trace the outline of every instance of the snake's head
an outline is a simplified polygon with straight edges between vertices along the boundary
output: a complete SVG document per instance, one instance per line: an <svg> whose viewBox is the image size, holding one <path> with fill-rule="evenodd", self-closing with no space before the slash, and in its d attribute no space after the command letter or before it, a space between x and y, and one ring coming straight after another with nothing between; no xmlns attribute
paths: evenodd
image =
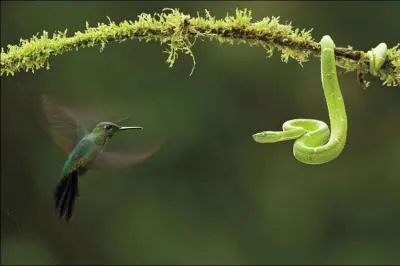
<svg viewBox="0 0 400 266"><path fill-rule="evenodd" d="M261 143L272 143L277 142L281 140L281 134L278 132L268 131L264 131L262 132L256 133L252 135L253 138L256 142Z"/></svg>

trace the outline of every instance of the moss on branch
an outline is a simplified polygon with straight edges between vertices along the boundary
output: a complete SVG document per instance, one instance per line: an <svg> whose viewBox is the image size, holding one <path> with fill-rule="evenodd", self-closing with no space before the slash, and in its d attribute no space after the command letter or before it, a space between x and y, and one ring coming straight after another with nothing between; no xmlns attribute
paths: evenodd
<svg viewBox="0 0 400 266"><path fill-rule="evenodd" d="M311 37L311 30L295 29L289 24L281 24L278 17L267 17L259 21L252 22L251 10L236 10L235 16L227 16L222 19L215 19L206 9L205 16L190 17L176 9L164 9L162 13L153 15L147 14L141 14L136 21L123 21L117 24L109 19L108 24L100 23L95 27L90 27L87 22L85 32L78 31L71 37L67 37L67 31L54 33L51 38L45 30L41 36L36 35L28 40L21 39L19 45L7 45L6 49L1 48L1 76L11 75L22 70L31 72L44 67L49 68L49 56L64 54L62 53L87 47L100 46L101 52L109 42L122 42L132 39L136 39L140 41L157 41L166 46L168 55L166 61L172 68L180 52L192 57L194 68L195 60L191 49L197 39L207 39L229 44L246 44L252 46L262 46L266 51L269 58L275 50L280 51L282 60L286 62L291 58L302 64L308 61L311 56L320 57L320 45ZM335 52L338 66L347 71L357 71L358 77L362 78L369 73L369 59L366 52L354 50L350 47L344 48L336 47ZM387 59L377 75L385 86L400 86L400 43L395 46L388 50Z"/></svg>

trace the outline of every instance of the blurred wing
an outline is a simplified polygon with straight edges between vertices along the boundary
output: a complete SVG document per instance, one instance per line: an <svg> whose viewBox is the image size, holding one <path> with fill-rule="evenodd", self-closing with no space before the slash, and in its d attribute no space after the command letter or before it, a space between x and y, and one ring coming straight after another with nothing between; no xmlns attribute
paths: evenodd
<svg viewBox="0 0 400 266"><path fill-rule="evenodd" d="M77 143L87 132L85 128L80 124L75 114L65 107L60 105L54 101L51 97L46 95L42 95L42 103L43 111L47 119L49 127L49 131L54 140L66 153L70 153L73 149Z"/></svg>
<svg viewBox="0 0 400 266"><path fill-rule="evenodd" d="M106 152L101 152L96 158L93 163L93 167L104 167L118 169L124 168L141 162L158 151L161 145L160 145L148 150L136 153L128 153Z"/></svg>

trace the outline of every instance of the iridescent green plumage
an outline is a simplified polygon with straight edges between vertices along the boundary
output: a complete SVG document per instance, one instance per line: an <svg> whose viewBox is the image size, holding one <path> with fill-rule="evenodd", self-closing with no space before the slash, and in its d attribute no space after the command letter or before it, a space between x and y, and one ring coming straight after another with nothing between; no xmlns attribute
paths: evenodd
<svg viewBox="0 0 400 266"><path fill-rule="evenodd" d="M90 131L87 130L87 122L80 118L69 108L56 104L54 100L47 96L42 96L43 109L50 126L50 132L56 142L69 155L62 170L61 178L56 187L54 193L54 198L56 210L58 215L65 218L67 222L71 219L72 213L74 208L75 200L78 194L78 178L88 171L91 167L97 165L118 168L134 164L143 160L158 150L159 146L139 155L129 154L121 154L102 151L104 147L117 132L130 129L142 129L142 127L123 127L111 122L100 122Z"/></svg>

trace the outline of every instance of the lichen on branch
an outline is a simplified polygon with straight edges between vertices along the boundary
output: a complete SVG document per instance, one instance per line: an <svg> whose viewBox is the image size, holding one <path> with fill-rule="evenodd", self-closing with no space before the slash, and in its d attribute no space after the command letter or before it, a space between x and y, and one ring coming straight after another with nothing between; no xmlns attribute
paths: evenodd
<svg viewBox="0 0 400 266"><path fill-rule="evenodd" d="M215 40L221 43L232 44L246 44L252 46L259 46L265 49L269 58L275 50L280 51L282 61L286 62L291 58L302 64L308 61L311 56L320 57L320 45L311 37L311 30L293 28L290 24L281 24L278 17L267 17L253 23L251 11L247 10L236 10L235 16L227 16L222 19L216 19L206 10L203 18L199 14L195 17L182 13L177 9L165 9L161 12L153 15L141 13L135 21L126 20L117 24L109 19L108 23L99 23L94 27L90 27L87 22L85 32L78 31L68 38L67 31L54 33L52 37L44 30L41 36L36 35L28 40L21 39L19 45L7 45L7 49L1 48L1 75L11 75L22 70L27 71L34 71L44 67L48 69L50 56L64 54L62 53L87 47L100 46L100 51L104 51L105 45L111 42L122 42L132 39L148 42L157 41L167 46L166 52L168 55L166 61L172 68L180 52L191 56L195 68L195 58L191 49L197 38ZM363 77L369 73L369 59L366 52L353 50L350 46L346 48L336 47L335 53L339 67L347 71L357 71L359 77ZM388 50L387 58L382 68L376 73L386 86L400 86L400 43L394 47Z"/></svg>

